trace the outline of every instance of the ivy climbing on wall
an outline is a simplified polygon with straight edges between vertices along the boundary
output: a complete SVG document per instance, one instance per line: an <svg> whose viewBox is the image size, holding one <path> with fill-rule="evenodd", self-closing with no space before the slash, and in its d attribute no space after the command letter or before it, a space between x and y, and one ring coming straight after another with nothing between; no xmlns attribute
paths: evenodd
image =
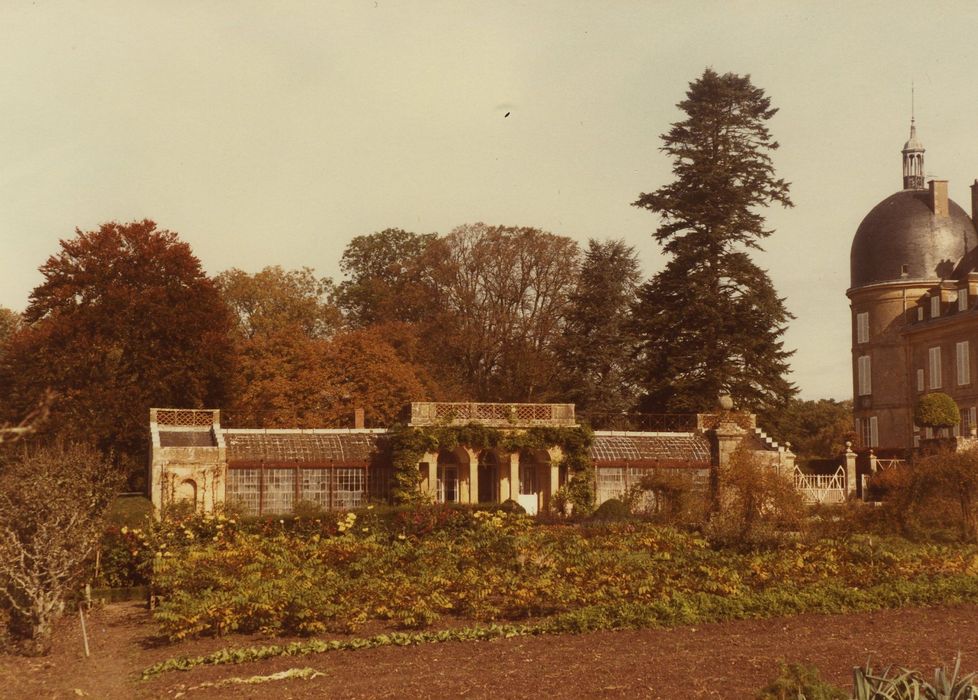
<svg viewBox="0 0 978 700"><path fill-rule="evenodd" d="M505 430L474 423L459 426L440 426L426 427L394 426L387 437L393 472L392 494L395 504L406 505L423 503L426 499L419 487L422 476L418 466L424 454L450 450L460 445L475 450L498 448L505 452L533 451L559 447L564 455L559 465L567 468L568 480L559 497L574 505L575 512L588 514L593 508L595 489L594 469L588 451L594 434L587 427L537 427Z"/></svg>

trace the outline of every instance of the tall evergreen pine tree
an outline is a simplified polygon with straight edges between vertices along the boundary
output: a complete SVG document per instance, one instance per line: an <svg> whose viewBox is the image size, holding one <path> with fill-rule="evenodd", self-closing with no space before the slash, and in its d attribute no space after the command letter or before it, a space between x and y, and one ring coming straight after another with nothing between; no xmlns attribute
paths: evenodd
<svg viewBox="0 0 978 700"><path fill-rule="evenodd" d="M634 407L635 390L628 374L635 346L630 327L630 315L641 276L639 263L634 248L619 240L601 242L590 239L574 291L570 294L560 352L567 398L575 403L578 411L595 419L608 418L603 414L622 413Z"/></svg>
<svg viewBox="0 0 978 700"><path fill-rule="evenodd" d="M771 234L758 210L776 202L790 208L789 184L776 177L769 152L778 148L765 123L776 114L763 90L752 85L750 77L706 71L689 86L685 100L677 105L687 116L663 135L663 151L672 158L675 181L641 197L633 204L659 215L662 223L653 235L671 258L664 269L640 288L634 316L635 331L639 338L638 363L644 410L697 411L714 407L718 393L730 392L739 406L759 411L784 402L798 390L785 378L791 351L785 350L782 336L791 317L765 271L752 262L748 250L760 250L760 241Z"/></svg>

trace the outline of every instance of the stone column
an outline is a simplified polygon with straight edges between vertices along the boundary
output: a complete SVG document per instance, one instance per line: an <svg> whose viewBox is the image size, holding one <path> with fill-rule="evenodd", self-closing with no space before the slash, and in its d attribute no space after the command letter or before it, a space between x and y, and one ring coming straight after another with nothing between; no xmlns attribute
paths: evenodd
<svg viewBox="0 0 978 700"><path fill-rule="evenodd" d="M548 449L548 455L550 460L549 475L549 486L546 492L546 497L544 503L544 508L550 511L553 498L559 488L559 465L563 458L563 451L559 448L553 447Z"/></svg>
<svg viewBox="0 0 978 700"><path fill-rule="evenodd" d="M519 493L519 478L520 456L518 452L513 452L510 456L509 483L509 496L512 500L517 501Z"/></svg>
<svg viewBox="0 0 978 700"><path fill-rule="evenodd" d="M427 492L433 501L437 501L437 454L426 454L424 459L427 459L428 470L427 479Z"/></svg>
<svg viewBox="0 0 978 700"><path fill-rule="evenodd" d="M477 503L479 499L478 468L479 459L477 454L469 449L465 449L469 458L468 481L468 503Z"/></svg>
<svg viewBox="0 0 978 700"><path fill-rule="evenodd" d="M847 498L853 498L856 496L858 487L856 463L857 454L851 449L852 443L847 441L844 455L846 475L846 490ZM865 493L862 498L865 500Z"/></svg>

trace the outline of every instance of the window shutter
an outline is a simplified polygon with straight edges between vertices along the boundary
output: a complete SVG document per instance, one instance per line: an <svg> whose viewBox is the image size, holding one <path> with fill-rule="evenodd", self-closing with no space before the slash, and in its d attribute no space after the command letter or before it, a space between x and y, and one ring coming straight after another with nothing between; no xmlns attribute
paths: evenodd
<svg viewBox="0 0 978 700"><path fill-rule="evenodd" d="M931 318L939 318L941 311L941 302L939 294L931 296Z"/></svg>
<svg viewBox="0 0 978 700"><path fill-rule="evenodd" d="M857 366L858 374L858 387L859 395L862 396L871 394L871 367L870 356L865 355L858 358Z"/></svg>
<svg viewBox="0 0 978 700"><path fill-rule="evenodd" d="M869 420L870 422L870 447L879 447L878 432L878 421L876 416L871 416Z"/></svg>
<svg viewBox="0 0 978 700"><path fill-rule="evenodd" d="M956 342L957 385L964 385L970 383L970 350L968 341Z"/></svg>
<svg viewBox="0 0 978 700"><path fill-rule="evenodd" d="M940 347L929 348L930 381L929 384L929 389L936 389L941 388L942 384L941 379L941 351Z"/></svg>
<svg viewBox="0 0 978 700"><path fill-rule="evenodd" d="M958 311L966 311L968 308L968 288L966 287L959 290L958 295Z"/></svg>
<svg viewBox="0 0 978 700"><path fill-rule="evenodd" d="M917 388L918 392L923 392L925 389L925 373L923 369L917 369Z"/></svg>
<svg viewBox="0 0 978 700"><path fill-rule="evenodd" d="M857 343L861 344L869 342L869 325L868 312L862 312L857 314Z"/></svg>

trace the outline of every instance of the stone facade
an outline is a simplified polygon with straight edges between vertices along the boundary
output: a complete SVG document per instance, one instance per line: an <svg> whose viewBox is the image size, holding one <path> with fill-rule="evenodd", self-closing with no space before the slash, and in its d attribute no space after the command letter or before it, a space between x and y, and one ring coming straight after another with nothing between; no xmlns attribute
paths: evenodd
<svg viewBox="0 0 978 700"><path fill-rule="evenodd" d="M885 199L866 216L856 233L851 251L851 286L847 293L851 307L852 363L855 429L858 449L909 450L931 435L913 424L913 409L920 394L942 390L958 402L964 424L954 432L970 431L978 399L975 383L978 340L978 274L974 273L978 238L974 223L975 209L978 205L978 180L972 187L972 216L948 198L946 180L923 181L923 148L912 125L910 139L904 147L904 190Z"/></svg>

